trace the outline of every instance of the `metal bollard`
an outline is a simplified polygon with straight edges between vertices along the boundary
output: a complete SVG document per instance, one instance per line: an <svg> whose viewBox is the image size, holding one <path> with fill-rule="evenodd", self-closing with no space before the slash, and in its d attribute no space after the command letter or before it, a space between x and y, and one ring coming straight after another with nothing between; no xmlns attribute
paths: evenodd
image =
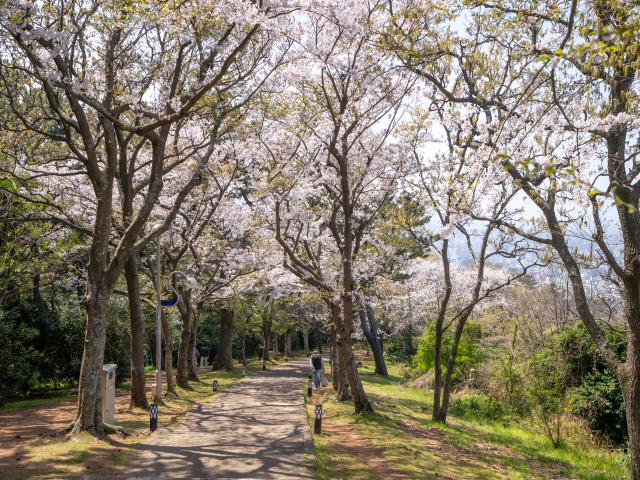
<svg viewBox="0 0 640 480"><path fill-rule="evenodd" d="M285 356L285 362L288 362L288 356Z"/></svg>
<svg viewBox="0 0 640 480"><path fill-rule="evenodd" d="M308 378L311 379L312 377L312 369L309 369L308 372Z"/></svg>
<svg viewBox="0 0 640 480"><path fill-rule="evenodd" d="M322 404L316 404L315 407L315 415L314 430L314 434L321 434L322 414Z"/></svg>
<svg viewBox="0 0 640 480"><path fill-rule="evenodd" d="M369 349L366 350L366 354L368 357L369 353Z"/></svg>
<svg viewBox="0 0 640 480"><path fill-rule="evenodd" d="M308 396L311 397L312 395L312 381L310 378L308 381Z"/></svg>
<svg viewBox="0 0 640 480"><path fill-rule="evenodd" d="M242 377L246 377L246 369L243 369L242 372Z"/></svg>
<svg viewBox="0 0 640 480"><path fill-rule="evenodd" d="M213 385L213 393L216 393L218 389L218 380L214 380Z"/></svg>
<svg viewBox="0 0 640 480"><path fill-rule="evenodd" d="M151 432L154 432L157 428L158 418L158 408L156 403L152 403L151 405L150 403L150 428Z"/></svg>
<svg viewBox="0 0 640 480"><path fill-rule="evenodd" d="M266 361L263 361L263 370L266 370Z"/></svg>

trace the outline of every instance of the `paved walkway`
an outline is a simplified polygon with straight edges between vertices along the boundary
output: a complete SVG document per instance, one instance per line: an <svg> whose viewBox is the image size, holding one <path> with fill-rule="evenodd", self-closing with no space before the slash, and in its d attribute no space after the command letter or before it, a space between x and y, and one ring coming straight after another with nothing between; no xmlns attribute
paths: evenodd
<svg viewBox="0 0 640 480"><path fill-rule="evenodd" d="M209 402L197 405L175 426L157 429L136 451L128 462L132 467L125 478L140 480L155 479L294 479L315 478L311 432L307 423L304 402L303 383L308 370L308 360L304 359L248 377L214 396ZM106 479L110 477L84 477L93 480Z"/></svg>

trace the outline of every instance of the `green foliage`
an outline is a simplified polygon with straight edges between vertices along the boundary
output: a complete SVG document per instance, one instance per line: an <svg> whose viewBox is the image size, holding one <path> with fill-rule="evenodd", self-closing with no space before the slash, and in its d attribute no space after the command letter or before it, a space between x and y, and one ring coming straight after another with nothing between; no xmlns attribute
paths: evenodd
<svg viewBox="0 0 640 480"><path fill-rule="evenodd" d="M30 366L37 360L38 352L27 343L39 334L36 329L29 327L20 321L19 315L14 311L9 312L0 312L0 406L4 405L8 398L31 388L38 379L37 373Z"/></svg>
<svg viewBox="0 0 640 480"><path fill-rule="evenodd" d="M556 447L563 442L559 435L563 414L569 413L585 418L593 432L607 439L615 445L622 446L628 441L625 408L619 384L605 363L584 325L580 323L563 329L547 337L545 345L531 358L519 358L513 349L501 352L497 357L497 362L492 374L495 384L489 395L503 406L511 418L524 418L531 415L540 424L545 434ZM611 344L616 346L618 356L623 360L626 355L626 335L610 331L606 334Z"/></svg>
<svg viewBox="0 0 640 480"><path fill-rule="evenodd" d="M86 314L80 305L72 303L63 303L60 309L52 312L40 297L23 299L13 308L0 311L0 393L0 403L10 397L26 393L35 389L55 389L64 384L75 383L79 376L84 347L84 334L86 322ZM130 325L127 302L123 301L112 301L109 306L107 326L107 340L105 350L104 363L114 363L118 365L116 373L116 384L120 385L130 377Z"/></svg>
<svg viewBox="0 0 640 480"><path fill-rule="evenodd" d="M457 417L465 417L489 421L500 422L504 424L509 423L510 417L510 410L492 396L488 396L474 395L466 397L455 397L451 403L449 410L451 414Z"/></svg>
<svg viewBox="0 0 640 480"><path fill-rule="evenodd" d="M502 404L508 413L509 418L520 418L530 414L530 407L524 382L524 377L517 365L515 363L515 345L518 331L517 324L515 327L510 350L502 352L498 357L498 366L493 373L498 389L490 396Z"/></svg>
<svg viewBox="0 0 640 480"><path fill-rule="evenodd" d="M414 333L411 329L406 328L392 336L387 346L385 354L385 360L390 363L411 363L418 350L413 345Z"/></svg>
<svg viewBox="0 0 640 480"><path fill-rule="evenodd" d="M471 370L478 366L483 357L482 352L478 346L481 338L481 326L478 322L468 321L465 326L458 347L456 359L455 371L452 377L452 385L459 383L460 379L469 377ZM431 324L425 331L420 340L416 354L414 357L413 362L418 372L422 373L426 373L434 367L435 345L435 325ZM453 332L449 329L443 334L440 360L443 370L446 368L453 342Z"/></svg>
<svg viewBox="0 0 640 480"><path fill-rule="evenodd" d="M616 445L625 445L628 437L626 415L621 390L617 381L608 367L584 325L582 323L566 328L556 334L545 348L549 353L554 349L560 350L567 363L566 382L572 397L570 411L587 419L592 430L604 436ZM616 352L623 362L626 358L627 334L608 330L606 334L610 344L615 346Z"/></svg>
<svg viewBox="0 0 640 480"><path fill-rule="evenodd" d="M131 377L131 336L129 312L127 301L119 297L112 299L109 305L107 324L106 328L107 332L107 336L104 359L104 364L117 364L116 377L116 385L119 386Z"/></svg>
<svg viewBox="0 0 640 480"><path fill-rule="evenodd" d="M562 352L555 348L552 352L545 350L532 357L529 363L529 378L528 393L536 418L541 424L543 433L552 443L556 449L564 442L561 436L562 419L567 407L566 383L567 377L567 366Z"/></svg>

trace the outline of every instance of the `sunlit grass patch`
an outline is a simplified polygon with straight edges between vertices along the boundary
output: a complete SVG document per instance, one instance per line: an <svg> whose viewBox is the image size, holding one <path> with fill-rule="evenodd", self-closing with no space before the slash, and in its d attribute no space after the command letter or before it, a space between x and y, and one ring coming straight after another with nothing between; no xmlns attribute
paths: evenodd
<svg viewBox="0 0 640 480"><path fill-rule="evenodd" d="M512 479L577 478L589 480L620 479L630 478L628 468L617 453L598 446L581 443L569 437L562 447L557 449L530 423L505 425L470 416L456 417L450 414L446 425L431 422L432 393L408 388L398 366L388 366L390 375L386 378L373 374L374 366L371 359L364 359L360 374L368 398L374 403L375 413L368 415L353 415L353 402L338 403L333 395L324 400L324 410L333 421L349 424L352 429L382 452L385 459L411 479L483 479L506 478ZM333 455L332 449L340 450L339 439L334 437L330 443L322 437L313 446L319 450L320 460ZM327 470L322 478L340 478L341 464L322 460L318 468Z"/></svg>
<svg viewBox="0 0 640 480"><path fill-rule="evenodd" d="M77 394L72 394L68 393L64 394L57 394L53 393L48 396L41 398L19 400L6 403L2 408L1 406L0 411L8 411L19 410L25 408L36 407L56 403L66 402L77 398Z"/></svg>

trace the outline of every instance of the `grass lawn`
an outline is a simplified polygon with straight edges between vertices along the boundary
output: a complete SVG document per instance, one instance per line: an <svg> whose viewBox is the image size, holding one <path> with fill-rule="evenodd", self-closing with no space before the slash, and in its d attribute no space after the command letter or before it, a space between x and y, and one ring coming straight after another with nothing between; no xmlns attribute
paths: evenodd
<svg viewBox="0 0 640 480"><path fill-rule="evenodd" d="M467 417L459 418L450 415L446 425L431 422L432 396L425 391L406 388L397 368L389 365L389 376L385 378L373 375L374 367L372 358L365 358L360 373L366 393L374 403L375 413L368 415L353 415L353 402L338 403L329 388L308 402L309 422L313 422L313 406L320 398L329 421L326 427L323 420L323 435L314 436L314 447L317 475L320 480L347 478L351 479L392 478L379 472L395 470L404 477L412 479L572 479L609 480L630 478L628 469L618 453L601 448L584 441L584 433L581 442L569 435L565 446L555 449L533 424L504 426ZM350 448L354 437L349 437L349 432L360 437L385 463L382 469L371 467L370 460L375 456L358 454L359 449ZM346 435L347 441L340 441Z"/></svg>
<svg viewBox="0 0 640 480"><path fill-rule="evenodd" d="M128 408L130 385L125 384L116 392L116 424L124 427L132 435L124 438L116 436L100 439L84 433L74 440L67 440L62 436L54 438L45 436L53 426L60 427L72 420L76 409L77 393L54 394L33 400L26 399L10 403L0 412L0 478L9 480L36 479L77 479L85 475L97 475L120 476L124 473L127 460L137 447L150 435L148 410ZM236 364L236 370L229 372L199 370L200 382L191 382L188 389L177 388L179 398L164 396L165 405L159 407L158 429L177 423L196 403L206 402L212 395L213 380L218 380L218 391L223 391L233 383L242 380L242 364ZM254 357L246 366L248 377L262 368ZM284 357L277 363L284 364ZM147 398L152 398L149 390ZM55 417L59 423L52 422Z"/></svg>

